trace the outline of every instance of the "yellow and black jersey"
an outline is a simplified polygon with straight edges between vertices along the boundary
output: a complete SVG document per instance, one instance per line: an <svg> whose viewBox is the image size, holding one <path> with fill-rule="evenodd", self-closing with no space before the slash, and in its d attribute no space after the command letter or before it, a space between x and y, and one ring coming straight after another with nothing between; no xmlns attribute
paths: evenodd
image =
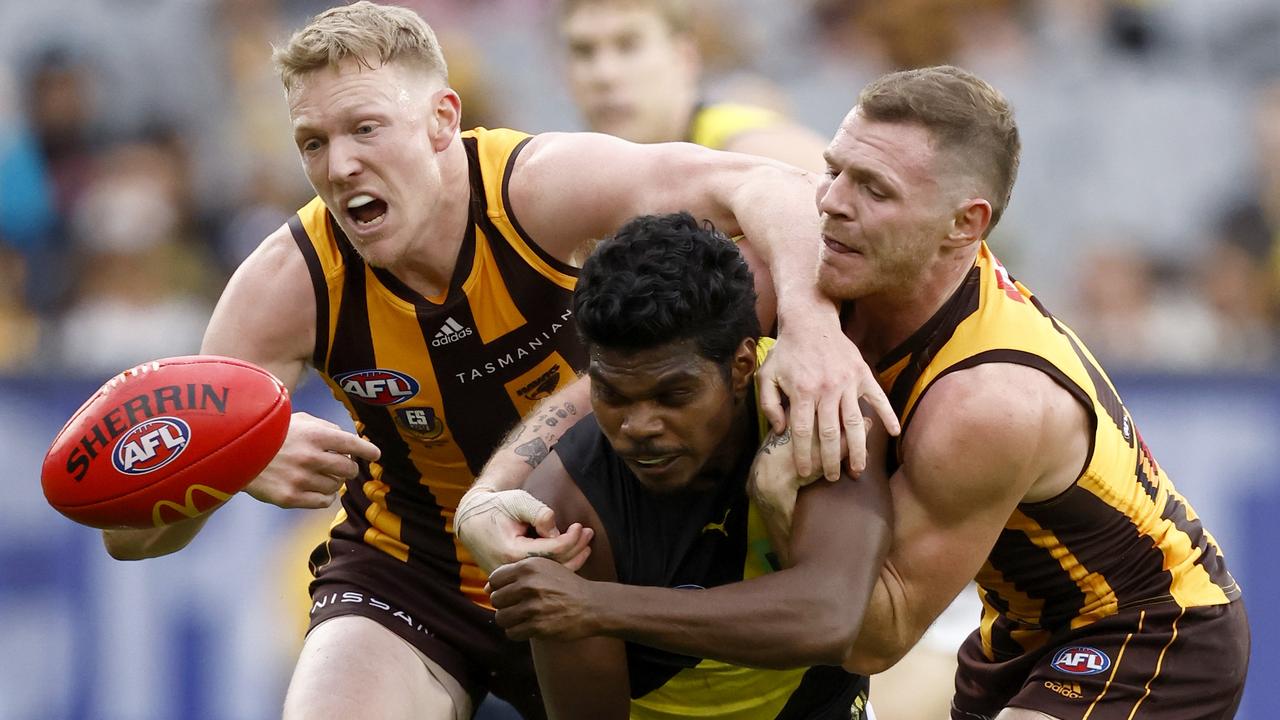
<svg viewBox="0 0 1280 720"><path fill-rule="evenodd" d="M980 632L988 659L1005 658L1041 647L1054 632L1079 628L1129 607L1171 603L1185 608L1229 603L1241 593L1227 569L1218 545L1160 468L1106 374L1073 331L1051 315L1026 287L1013 280L983 242L976 264L954 295L918 332L880 362L877 372L908 434L914 409L934 381L951 372L991 362L1020 364L1042 370L1075 397L1092 415L1094 430L1089 457L1076 483L1053 499L1017 506L976 578L985 607ZM896 466L902 459L895 451L889 461Z"/></svg>
<svg viewBox="0 0 1280 720"><path fill-rule="evenodd" d="M695 111L689 127L686 141L714 149L723 149L731 137L746 131L770 127L784 123L786 118L773 111L753 106L732 103L700 104Z"/></svg>
<svg viewBox="0 0 1280 720"><path fill-rule="evenodd" d="M591 414L565 433L555 448L566 470L601 519L611 547L618 583L675 588L692 592L755 577L775 570L777 565L762 521L746 493L746 478L762 431L769 427L756 415L751 437L735 469L714 492L659 497L647 492L611 447ZM731 720L859 718L866 702L867 679L833 667L768 670L741 667L628 643L626 650L632 699L631 718L638 720L662 720L684 717ZM761 362L772 340L762 338L759 355Z"/></svg>
<svg viewBox="0 0 1280 720"><path fill-rule="evenodd" d="M449 288L444 296L427 298L415 293L388 271L367 266L317 197L288 222L314 281L317 324L313 363L355 422L358 433L381 448L382 456L345 487L344 510L335 522L332 536L361 541L399 559L458 577L460 588L475 601L485 603L484 576L452 534L455 506L503 436L536 403L572 381L585 363L585 353L572 327L571 298L578 271L545 253L527 237L508 207L508 184L514 161L531 136L514 131L477 129L461 133L470 173L470 221Z"/></svg>

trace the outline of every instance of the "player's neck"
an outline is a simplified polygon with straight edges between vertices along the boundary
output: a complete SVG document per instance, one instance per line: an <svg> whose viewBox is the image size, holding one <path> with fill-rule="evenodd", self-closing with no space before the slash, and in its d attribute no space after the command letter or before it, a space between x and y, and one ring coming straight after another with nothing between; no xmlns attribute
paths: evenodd
<svg viewBox="0 0 1280 720"><path fill-rule="evenodd" d="M446 294L458 262L458 258L470 221L470 187L466 155L459 137L441 155L441 192L437 198L426 224L415 236L410 247L400 259L386 268L409 288L425 297L437 297Z"/></svg>
<svg viewBox="0 0 1280 720"><path fill-rule="evenodd" d="M902 284L889 291L856 300L854 311L844 325L846 333L861 350L868 363L873 366L883 357L906 341L932 318L953 296L964 281L974 262L974 252L964 252L940 259L931 270L912 282Z"/></svg>

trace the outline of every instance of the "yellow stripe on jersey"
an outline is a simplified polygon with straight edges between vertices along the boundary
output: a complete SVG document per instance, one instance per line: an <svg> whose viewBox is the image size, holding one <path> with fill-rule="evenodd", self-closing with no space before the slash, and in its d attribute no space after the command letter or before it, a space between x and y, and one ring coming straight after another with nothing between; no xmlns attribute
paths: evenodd
<svg viewBox="0 0 1280 720"><path fill-rule="evenodd" d="M773 111L753 106L731 103L719 103L700 107L696 112L690 126L688 141L711 149L723 149L732 137L747 131L775 126L784 122L784 117Z"/></svg>
<svg viewBox="0 0 1280 720"><path fill-rule="evenodd" d="M631 720L673 720L692 717L713 718L717 720L771 720L777 716L800 683L807 668L788 670L760 670L734 666L711 660L702 660L696 667L682 670L660 687L631 703ZM697 698L697 705L691 704L690 698Z"/></svg>
<svg viewBox="0 0 1280 720"><path fill-rule="evenodd" d="M576 277L556 268L532 247L532 243L507 207L509 196L506 184L518 150L529 137L512 130L496 129L485 131L486 136L504 144L510 143L514 151L505 155L491 154L482 154L480 161L484 177L502 178L502 184L489 194L487 213L488 217L525 261L548 279L565 289L572 291L576 282Z"/></svg>

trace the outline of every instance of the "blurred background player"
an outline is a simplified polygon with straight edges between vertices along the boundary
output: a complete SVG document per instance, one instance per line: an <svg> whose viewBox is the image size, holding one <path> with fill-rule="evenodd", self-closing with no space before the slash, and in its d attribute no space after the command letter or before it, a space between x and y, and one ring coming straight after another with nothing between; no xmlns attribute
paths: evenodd
<svg viewBox="0 0 1280 720"><path fill-rule="evenodd" d="M698 36L699 4L689 0L562 0L560 7L560 31L566 57L567 75L573 100L588 128L640 143L686 141L712 148L765 156L816 172L823 172L821 157L824 142L818 134L792 121L777 110L742 103L709 101L702 80L703 58Z"/></svg>

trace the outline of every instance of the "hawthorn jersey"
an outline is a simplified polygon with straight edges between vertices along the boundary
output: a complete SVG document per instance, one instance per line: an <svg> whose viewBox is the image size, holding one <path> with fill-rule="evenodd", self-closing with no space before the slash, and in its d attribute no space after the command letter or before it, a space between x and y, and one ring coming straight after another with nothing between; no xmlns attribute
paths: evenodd
<svg viewBox="0 0 1280 720"><path fill-rule="evenodd" d="M1017 506L976 578L985 609L978 633L986 660L998 661L1039 649L1059 633L1078 629L1127 609L1163 605L1187 608L1228 604L1240 596L1240 589L1230 575L1218 545L1158 465L1108 377L1074 332L1051 315L1027 288L1013 280L983 242L977 261L960 288L918 332L882 360L877 370L907 434L918 401L941 376L983 363L1014 363L1039 369L1076 397L1093 418L1091 451L1076 483L1051 500ZM901 463L901 454L891 452L890 465Z"/></svg>
<svg viewBox="0 0 1280 720"><path fill-rule="evenodd" d="M757 416L752 436L734 470L715 491L667 498L647 492L608 443L593 414L582 419L562 437L555 448L567 472L599 516L610 543L618 583L683 589L692 592L755 577L773 571L777 565L762 521L746 493L746 478L760 438L769 426ZM847 673L837 666L775 670L742 667L626 643L633 720L664 720L681 717L696 717L711 720L761 720L778 718L860 720L866 701L868 678ZM763 338L757 355L761 362L773 341Z"/></svg>
<svg viewBox="0 0 1280 720"><path fill-rule="evenodd" d="M399 560L453 578L471 599L484 604L484 576L452 533L455 506L503 436L536 403L572 381L586 356L573 328L570 307L577 271L544 252L527 237L508 207L508 184L514 161L531 136L514 131L477 129L461 133L470 175L470 222L448 290L439 297L421 297L387 271L366 265L317 197L288 222L314 281L317 321L313 364L350 413L358 433L381 448L382 456L345 485L343 504L330 537L363 542ZM328 542L312 559L318 567L330 561Z"/></svg>

